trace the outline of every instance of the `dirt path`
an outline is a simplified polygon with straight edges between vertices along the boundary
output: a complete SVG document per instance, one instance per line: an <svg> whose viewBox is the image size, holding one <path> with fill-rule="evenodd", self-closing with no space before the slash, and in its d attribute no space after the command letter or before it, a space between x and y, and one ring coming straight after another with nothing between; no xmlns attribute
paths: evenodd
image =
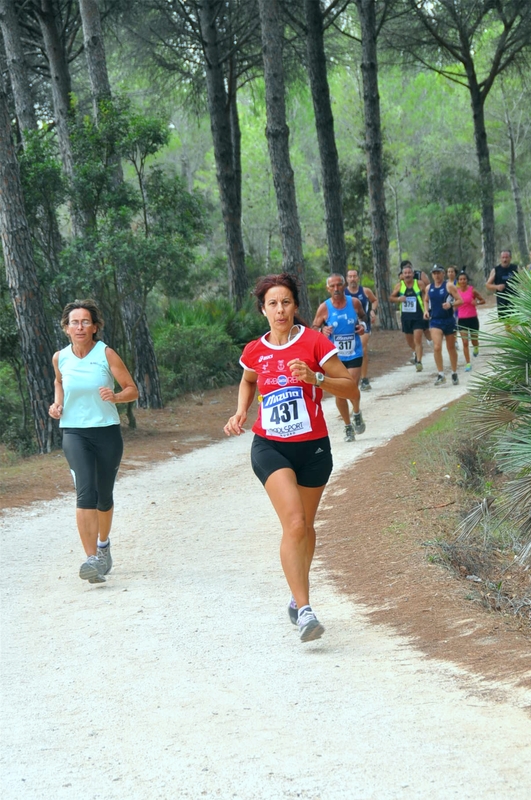
<svg viewBox="0 0 531 800"><path fill-rule="evenodd" d="M107 798L145 800L212 797L257 800L300 797L315 800L410 798L473 798L487 794L509 800L531 796L531 721L525 707L531 704L529 691L506 684L493 686L496 696L468 674L440 658L428 661L403 638L369 622L366 609L340 594L318 556L313 579L313 603L327 629L321 641L302 646L286 615L287 590L278 563L278 524L265 495L248 466L249 434L123 476L116 491L117 518L113 541L115 567L106 585L90 588L77 578L79 554L71 496L8 513L2 519L3 563L9 565L2 582L3 626L3 797L10 800L41 798ZM344 443L331 399L324 407L334 444L335 476L325 494L323 524L354 461L465 391L466 385L434 390L430 373L412 377L411 369L396 370L366 402L367 434L353 447Z"/></svg>

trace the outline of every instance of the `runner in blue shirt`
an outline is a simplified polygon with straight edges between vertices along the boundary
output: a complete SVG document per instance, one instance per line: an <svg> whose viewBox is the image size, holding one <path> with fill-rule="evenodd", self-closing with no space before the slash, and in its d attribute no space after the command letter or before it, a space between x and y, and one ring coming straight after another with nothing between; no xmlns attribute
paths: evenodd
<svg viewBox="0 0 531 800"><path fill-rule="evenodd" d="M320 304L312 325L313 329L320 330L337 346L339 357L355 381L356 393L352 400L352 417L350 414L347 400L336 396L336 405L345 424L345 441L355 441L355 433L362 434L366 428L360 409L359 381L363 359L363 348L360 336L367 330L366 315L359 299L345 296L345 278L336 272L327 278L327 289L331 296L328 300Z"/></svg>
<svg viewBox="0 0 531 800"><path fill-rule="evenodd" d="M446 280L444 267L435 264L431 272L433 282L425 289L424 304L425 311L424 315L429 321L434 347L434 358L438 372L435 385L440 386L446 382L443 365L442 345L445 338L452 371L452 383L456 386L459 382L457 372L457 353L455 347L455 341L456 325L453 304L455 300L459 300L459 296L455 287L452 282Z"/></svg>
<svg viewBox="0 0 531 800"><path fill-rule="evenodd" d="M371 333L372 325L374 324L378 308L378 300L375 294L370 288L362 286L359 281L359 272L355 269L349 269L347 272L347 287L345 290L345 295L357 298L361 303L367 316L367 331L361 335L361 339L363 348L363 361L361 369L361 374L360 391L366 391L372 389L368 376L368 344Z"/></svg>

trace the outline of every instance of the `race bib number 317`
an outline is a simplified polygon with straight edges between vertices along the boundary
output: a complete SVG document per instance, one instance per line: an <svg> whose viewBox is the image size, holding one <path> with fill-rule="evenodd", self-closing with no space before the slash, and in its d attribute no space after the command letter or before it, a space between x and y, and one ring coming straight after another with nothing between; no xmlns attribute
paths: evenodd
<svg viewBox="0 0 531 800"><path fill-rule="evenodd" d="M270 436L286 438L298 436L312 431L302 387L292 387L280 388L264 396L261 406L261 422L266 434Z"/></svg>

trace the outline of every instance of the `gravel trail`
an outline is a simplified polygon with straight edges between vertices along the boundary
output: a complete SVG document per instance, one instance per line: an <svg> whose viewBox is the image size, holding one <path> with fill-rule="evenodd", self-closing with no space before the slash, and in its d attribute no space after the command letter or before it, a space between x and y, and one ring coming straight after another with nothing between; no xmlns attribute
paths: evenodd
<svg viewBox="0 0 531 800"><path fill-rule="evenodd" d="M2 797L6 800L52 799L163 800L190 798L365 800L496 797L500 800L527 800L531 795L531 696L515 687L485 684L448 663L425 660L407 640L367 621L364 609L339 594L317 559L313 574L312 603L327 631L319 642L302 645L286 614L288 593L279 564L279 525L261 486L252 473L248 456L252 434L247 434L121 477L115 493L116 517L112 541L115 566L106 584L91 587L76 576L82 559L74 523L74 495L7 513L0 518L2 541ZM344 443L332 399L325 402L336 471L352 469L358 458L466 391L464 374L459 387L434 388L429 354L422 375L405 366L378 381L362 401L368 431L353 444ZM324 506L334 502L333 478L324 497Z"/></svg>

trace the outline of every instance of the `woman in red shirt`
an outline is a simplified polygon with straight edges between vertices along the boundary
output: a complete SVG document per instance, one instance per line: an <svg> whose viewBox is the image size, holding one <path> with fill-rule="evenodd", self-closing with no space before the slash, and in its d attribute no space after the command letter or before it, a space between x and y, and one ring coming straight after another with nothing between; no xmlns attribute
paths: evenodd
<svg viewBox="0 0 531 800"><path fill-rule="evenodd" d="M324 630L311 608L309 600L309 573L315 547L314 521L321 497L332 470L332 459L329 438L321 406L323 388L335 396L351 400L356 392L355 382L339 359L336 347L324 335L305 326L297 315L299 301L297 283L289 273L277 274L259 279L255 291L258 308L268 319L270 330L259 339L251 342L244 348L240 361L244 370L239 389L237 412L228 420L224 430L227 435L240 435L258 386L258 417L252 429L255 435L251 450L251 462L255 473L263 484L282 525L281 556L282 567L292 594L289 610L290 620L299 627L302 642L320 638Z"/></svg>

